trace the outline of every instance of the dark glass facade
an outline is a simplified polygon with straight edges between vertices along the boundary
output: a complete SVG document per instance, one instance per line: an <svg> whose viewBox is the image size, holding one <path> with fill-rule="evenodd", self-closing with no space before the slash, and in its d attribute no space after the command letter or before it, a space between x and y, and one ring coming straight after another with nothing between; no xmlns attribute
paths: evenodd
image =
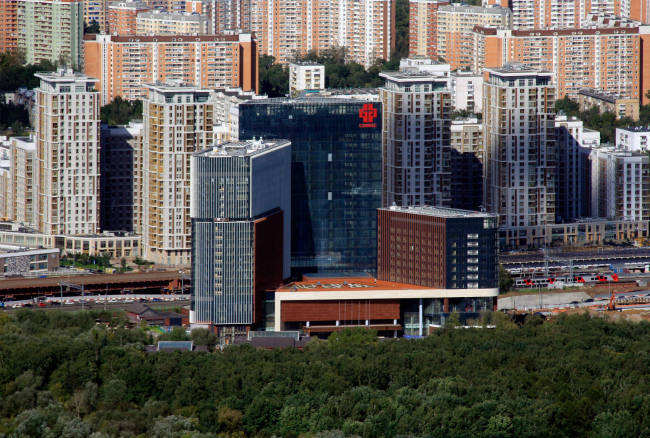
<svg viewBox="0 0 650 438"><path fill-rule="evenodd" d="M304 273L327 272L375 272L377 255L377 221L376 210L381 204L381 131L382 111L380 103L341 99L269 99L240 104L239 109L239 140L246 140L261 136L265 139L286 138L292 142L291 186L292 198L291 254L292 274L297 277Z"/></svg>

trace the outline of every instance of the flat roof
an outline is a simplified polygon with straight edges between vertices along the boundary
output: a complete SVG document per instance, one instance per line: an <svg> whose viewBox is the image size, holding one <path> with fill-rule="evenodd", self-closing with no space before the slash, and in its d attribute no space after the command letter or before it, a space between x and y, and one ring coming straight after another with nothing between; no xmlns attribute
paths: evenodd
<svg viewBox="0 0 650 438"><path fill-rule="evenodd" d="M350 104L371 103L379 103L371 100L357 99L351 99L331 97L308 97L288 98L284 98L254 99L242 103L239 105L259 105L282 104L290 105L297 104L312 104L316 103L333 104Z"/></svg>
<svg viewBox="0 0 650 438"><path fill-rule="evenodd" d="M327 98L331 96L336 97L336 96L379 95L379 90L376 88L357 88L355 89L334 89L312 90L304 90L300 93L299 98Z"/></svg>
<svg viewBox="0 0 650 438"><path fill-rule="evenodd" d="M303 66L317 66L324 67L324 65L320 63L318 63L314 61L293 61L289 63L290 65Z"/></svg>
<svg viewBox="0 0 650 438"><path fill-rule="evenodd" d="M410 206L406 207L392 206L388 208L381 208L378 210L393 211L438 217L453 218L481 217L486 218L498 218L498 214L483 212L440 207L429 206L423 205L425 206Z"/></svg>
<svg viewBox="0 0 650 438"><path fill-rule="evenodd" d="M590 88L584 88L579 91L578 95L583 95L612 103L619 99L631 99L631 97L625 96L620 94L607 91L602 89Z"/></svg>
<svg viewBox="0 0 650 438"><path fill-rule="evenodd" d="M544 70L539 70L534 68L530 65L524 64L512 63L498 68L487 68L485 69L491 73L496 73L512 75L523 75L521 74L530 75L534 74L537 75L545 75L543 76L553 75L553 72Z"/></svg>
<svg viewBox="0 0 650 438"><path fill-rule="evenodd" d="M335 275L328 278L320 278L306 277L301 281L294 282L278 287L277 292L318 292L316 291L331 292L337 290L353 290L360 291L365 288L368 292L383 290L414 290L433 289L430 287L413 285L401 283L378 280L370 276L359 276Z"/></svg>
<svg viewBox="0 0 650 438"><path fill-rule="evenodd" d="M630 126L626 127L618 127L615 129L630 132L646 133L650 132L650 126L639 126L635 127L633 126Z"/></svg>
<svg viewBox="0 0 650 438"><path fill-rule="evenodd" d="M508 8L504 8L500 6L485 8L484 7L459 4L449 4L451 5L440 6L438 9L439 12L457 12L472 13L489 14L493 14L506 15L511 14L511 10Z"/></svg>
<svg viewBox="0 0 650 438"><path fill-rule="evenodd" d="M291 144L289 140L282 139L264 140L260 136L260 140L252 140L235 142L234 141L218 144L194 154L192 155L196 156L253 156L275 149L286 146Z"/></svg>
<svg viewBox="0 0 650 438"><path fill-rule="evenodd" d="M202 15L196 14L170 13L159 11L152 12L139 13L136 20L143 19L168 20L176 21L193 22L208 22L208 17Z"/></svg>

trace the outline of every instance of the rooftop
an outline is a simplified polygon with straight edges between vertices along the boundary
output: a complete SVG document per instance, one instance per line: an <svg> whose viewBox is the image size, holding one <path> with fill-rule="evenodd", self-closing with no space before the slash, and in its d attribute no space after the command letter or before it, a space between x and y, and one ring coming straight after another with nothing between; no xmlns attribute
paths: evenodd
<svg viewBox="0 0 650 438"><path fill-rule="evenodd" d="M284 104L288 105L299 104L312 104L316 103L333 104L355 103L366 102L362 99L358 99L351 102L351 99L347 98L325 97L318 96L314 97L308 96L307 97L289 98L280 97L276 98L249 100L241 105L257 105ZM370 103L376 103L370 100L366 100Z"/></svg>
<svg viewBox="0 0 650 438"><path fill-rule="evenodd" d="M578 94L586 96L591 97L611 103L615 103L619 99L625 99L630 97L624 96L620 94L615 93L603 90L604 89L589 88L585 88L580 90Z"/></svg>
<svg viewBox="0 0 650 438"><path fill-rule="evenodd" d="M326 278L306 276L300 281L289 283L278 288L276 292L305 292L347 290L352 290L359 291L365 289L370 293L381 290L403 290L426 289L432 289L428 287L378 280L372 277L364 275L356 277L354 276L340 275Z"/></svg>
<svg viewBox="0 0 650 438"><path fill-rule="evenodd" d="M290 145L290 141L281 139L267 140L263 140L261 136L259 140L254 139L250 140L237 142L233 141L219 144L194 154L196 156L252 156L263 153L272 149L278 148Z"/></svg>
<svg viewBox="0 0 650 438"><path fill-rule="evenodd" d="M97 82L97 79L89 77L82 73L78 72L74 72L74 70L70 68L59 68L58 71L54 72L49 71L45 72L38 72L33 75L45 81L54 82L73 82L78 81L93 82Z"/></svg>
<svg viewBox="0 0 650 438"><path fill-rule="evenodd" d="M313 90L305 90L300 93L299 98L313 98L324 97L322 98L342 96L352 97L356 96L379 95L379 90L376 88L358 88L354 89L335 89Z"/></svg>
<svg viewBox="0 0 650 438"><path fill-rule="evenodd" d="M385 71L380 73L380 77L387 78L393 80L404 80L413 81L430 82L436 80L447 83L447 78L439 73L449 73L449 65L443 64L447 67L445 70L441 69L437 72L432 70L421 70L417 67L404 67L397 71Z"/></svg>
<svg viewBox="0 0 650 438"><path fill-rule="evenodd" d="M438 7L438 11L447 12L461 12L481 14L494 14L507 15L511 14L511 10L508 8L503 8L497 5L490 7L486 8L478 6L474 6L464 3L452 3L452 4Z"/></svg>
<svg viewBox="0 0 650 438"><path fill-rule="evenodd" d="M615 129L631 132L647 133L650 132L650 125L648 126L638 126L618 127Z"/></svg>
<svg viewBox="0 0 650 438"><path fill-rule="evenodd" d="M388 208L382 208L379 210L386 210L423 215L438 217L451 218L481 217L486 218L498 218L498 214L494 214L490 213L440 207L428 206L424 205L422 206L412 206L404 207L392 206Z"/></svg>
<svg viewBox="0 0 650 438"><path fill-rule="evenodd" d="M208 22L208 17L204 16L194 13L169 13L161 11L155 11L151 12L138 13L137 20L144 19L167 20L177 21L194 22Z"/></svg>
<svg viewBox="0 0 650 438"><path fill-rule="evenodd" d="M506 63L503 67L497 68L488 68L485 70L492 73L509 74L517 75L526 74L531 74L552 75L553 73L549 71L535 69L531 65L519 63Z"/></svg>
<svg viewBox="0 0 650 438"><path fill-rule="evenodd" d="M324 67L324 65L323 64L312 61L293 61L289 63L290 65L303 66L317 66Z"/></svg>

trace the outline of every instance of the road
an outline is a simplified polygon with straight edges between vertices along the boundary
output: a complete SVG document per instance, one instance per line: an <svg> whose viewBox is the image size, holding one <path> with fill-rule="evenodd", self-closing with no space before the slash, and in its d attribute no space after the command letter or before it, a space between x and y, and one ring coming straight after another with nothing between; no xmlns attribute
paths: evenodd
<svg viewBox="0 0 650 438"><path fill-rule="evenodd" d="M157 307L182 306L190 303L188 295L182 296L175 296L156 294L135 294L131 295L99 295L85 296L84 300L93 309L122 309L127 307L134 303L125 303L124 300L132 300L138 303L140 299L148 299L147 305L153 308ZM17 309L11 307L29 303L33 305L32 309L39 309L48 310L59 309L65 311L77 311L89 307L86 305L82 306L79 302L82 298L81 296L75 296L73 297L49 297L44 301L48 302L52 301L59 302L73 302L76 304L64 304L57 306L40 307L32 300L24 300L8 301L4 302L4 310L10 312ZM117 303L96 303L97 299L106 301L106 299L111 300L115 299ZM167 301L153 301L154 298Z"/></svg>
<svg viewBox="0 0 650 438"><path fill-rule="evenodd" d="M16 278L4 279L0 280L0 291L13 290L19 290L25 288L42 287L40 288L53 287L57 287L61 281L65 281L77 284L92 285L115 284L129 282L142 282L166 280L180 280L181 274L177 271L167 271L163 272L134 273L120 274L112 274L90 275L63 277L38 278L34 279Z"/></svg>

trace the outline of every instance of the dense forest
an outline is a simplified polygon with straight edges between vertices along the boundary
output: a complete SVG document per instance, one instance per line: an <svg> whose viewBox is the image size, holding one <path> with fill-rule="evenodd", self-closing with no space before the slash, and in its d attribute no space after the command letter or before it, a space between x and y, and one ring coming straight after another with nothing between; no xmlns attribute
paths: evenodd
<svg viewBox="0 0 650 438"><path fill-rule="evenodd" d="M0 91L14 91L22 87L30 89L37 88L40 84L40 79L34 76L35 72L56 71L57 64L47 61L43 61L38 64L25 64L25 53L21 50L17 50L13 52L0 53Z"/></svg>
<svg viewBox="0 0 650 438"><path fill-rule="evenodd" d="M143 102L140 100L130 101L122 99L122 97L118 96L110 103L100 108L100 118L102 123L106 123L110 125L124 125L133 120L142 120L143 106Z"/></svg>
<svg viewBox="0 0 650 438"><path fill-rule="evenodd" d="M639 109L639 121L635 121L628 117L617 119L614 113L606 111L601 114L598 107L594 106L588 110L580 112L579 103L566 96L556 101L555 108L557 112L562 111L569 117L576 116L584 122L584 127L599 131L601 135L601 143L615 143L615 131L617 127L640 126L650 126L650 105L641 105ZM650 91L646 97L650 98Z"/></svg>
<svg viewBox="0 0 650 438"><path fill-rule="evenodd" d="M154 340L140 328L125 329L121 317L92 311L72 313L23 309L12 315L0 315L0 437L192 437L267 438L272 436L334 438L354 436L373 438L404 436L423 437L641 437L650 435L650 323L609 322L585 315L561 316L551 323L532 317L520 328L501 314L486 315L483 322L497 325L494 329L454 329L451 325L422 340L377 340L371 332L348 330L325 341L314 340L304 349L262 350L243 345L214 352L144 353L144 345ZM211 342L206 329L191 332L197 344ZM96 324L98 318L110 324Z"/></svg>

